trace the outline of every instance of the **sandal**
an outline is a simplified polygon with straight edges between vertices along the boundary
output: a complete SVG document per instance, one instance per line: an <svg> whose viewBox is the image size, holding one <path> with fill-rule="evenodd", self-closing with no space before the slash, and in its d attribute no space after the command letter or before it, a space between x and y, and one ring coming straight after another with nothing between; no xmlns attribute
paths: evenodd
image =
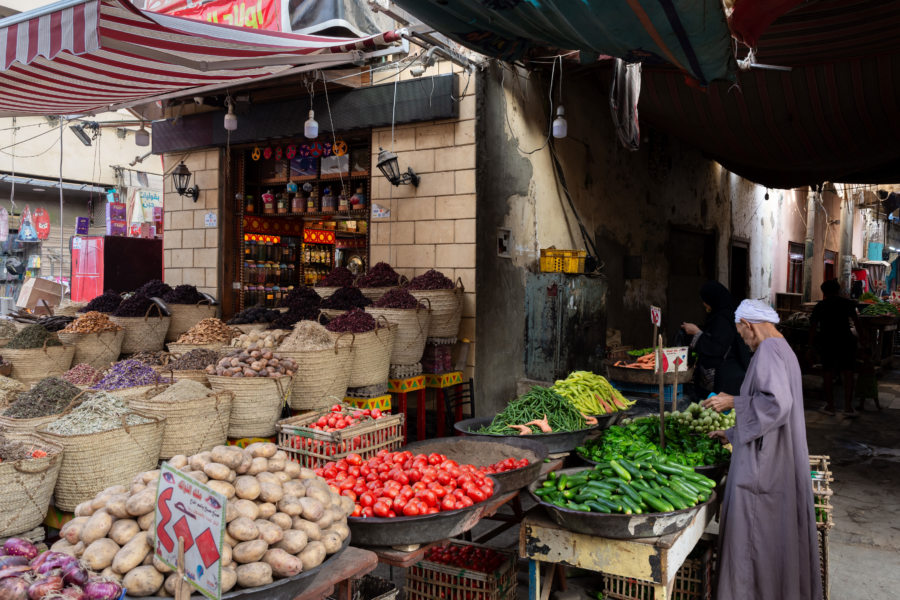
<svg viewBox="0 0 900 600"><path fill-rule="evenodd" d="M860 416L858 411L842 411L841 415L845 418L852 419L858 418Z"/></svg>
<svg viewBox="0 0 900 600"><path fill-rule="evenodd" d="M836 412L834 410L830 410L824 407L819 409L818 409L817 413L818 412L825 415L833 417L836 416Z"/></svg>

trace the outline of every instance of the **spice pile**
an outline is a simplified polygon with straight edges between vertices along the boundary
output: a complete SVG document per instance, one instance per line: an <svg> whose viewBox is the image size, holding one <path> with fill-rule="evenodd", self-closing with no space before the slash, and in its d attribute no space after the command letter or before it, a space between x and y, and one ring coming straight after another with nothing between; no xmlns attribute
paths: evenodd
<svg viewBox="0 0 900 600"><path fill-rule="evenodd" d="M66 333L96 333L109 331L113 332L120 331L122 328L117 324L109 319L107 315L98 311L88 311L80 316L74 321L65 327L62 331Z"/></svg>
<svg viewBox="0 0 900 600"><path fill-rule="evenodd" d="M320 307L324 308L338 310L350 310L356 308L363 308L372 304L372 300L363 295L359 289L354 287L342 287L334 292L332 295L322 301Z"/></svg>
<svg viewBox="0 0 900 600"><path fill-rule="evenodd" d="M99 392L88 398L67 415L45 426L44 430L63 436L68 436L95 433L117 429L123 426L123 422L129 426L151 423L151 419L146 418L132 412L121 398L104 392Z"/></svg>
<svg viewBox="0 0 900 600"><path fill-rule="evenodd" d="M0 339L5 339L12 338L16 334L18 330L16 326L10 321L5 319L0 319Z"/></svg>
<svg viewBox="0 0 900 600"><path fill-rule="evenodd" d="M272 309L261 307L251 307L245 309L234 315L234 317L227 322L230 325L246 324L265 323L270 323L279 317L281 313Z"/></svg>
<svg viewBox="0 0 900 600"><path fill-rule="evenodd" d="M412 290L427 290L452 289L455 287L453 281L440 272L432 269L412 279L409 284L408 288Z"/></svg>
<svg viewBox="0 0 900 600"><path fill-rule="evenodd" d="M7 461L15 461L32 458L42 458L47 456L46 452L31 445L26 445L18 441L7 439L0 433L0 463Z"/></svg>
<svg viewBox="0 0 900 600"><path fill-rule="evenodd" d="M167 365L167 368L174 370L201 370L206 368L207 366L215 364L220 359L220 354L216 351L205 349L194 349L184 354Z"/></svg>
<svg viewBox="0 0 900 600"><path fill-rule="evenodd" d="M280 342L290 331L277 329L263 332L252 332L247 334L243 334L232 340L231 347L235 348L248 349L252 347L263 348L274 348L278 346Z"/></svg>
<svg viewBox="0 0 900 600"><path fill-rule="evenodd" d="M339 287L352 286L353 284L354 276L350 270L345 267L337 267L316 284L316 287Z"/></svg>
<svg viewBox="0 0 900 600"><path fill-rule="evenodd" d="M212 391L200 382L188 379L183 379L178 381L159 394L152 397L149 402L160 404L173 404L200 397L206 397Z"/></svg>
<svg viewBox="0 0 900 600"><path fill-rule="evenodd" d="M42 348L46 341L46 346L58 346L62 345L58 337L39 324L34 324L27 326L17 333L9 342L5 347L9 349L27 349Z"/></svg>
<svg viewBox="0 0 900 600"><path fill-rule="evenodd" d="M14 400L19 393L25 391L25 385L14 379L0 375L0 408L7 406L10 402Z"/></svg>
<svg viewBox="0 0 900 600"><path fill-rule="evenodd" d="M47 377L35 384L29 391L20 393L17 397L3 413L3 416L14 418L33 418L52 415L61 413L82 391L74 385L57 377Z"/></svg>
<svg viewBox="0 0 900 600"><path fill-rule="evenodd" d="M300 286L291 291L281 302L281 306L289 308L288 311L280 315L272 321L271 328L287 329L290 328L296 323L303 320L316 320L318 317L321 298L317 293L310 288L305 286Z"/></svg>
<svg viewBox="0 0 900 600"><path fill-rule="evenodd" d="M53 332L57 332L63 329L76 319L74 316L56 315L54 316L42 316L36 319L30 318L27 320L43 327L48 331Z"/></svg>
<svg viewBox="0 0 900 600"><path fill-rule="evenodd" d="M98 383L91 387L96 390L115 390L138 386L155 384L160 382L159 374L146 364L137 360L130 359L116 362Z"/></svg>
<svg viewBox="0 0 900 600"><path fill-rule="evenodd" d="M380 308L407 309L422 309L426 308L424 304L420 303L414 296L404 289L396 288L389 291L384 295L373 303L373 307Z"/></svg>
<svg viewBox="0 0 900 600"><path fill-rule="evenodd" d="M199 292L195 286L188 284L183 284L178 286L163 294L162 299L166 304L184 304L195 305L207 299Z"/></svg>
<svg viewBox="0 0 900 600"><path fill-rule="evenodd" d="M77 311L80 313L95 311L109 313L113 312L122 303L122 297L118 294L111 290L107 290L102 294L94 298L85 306Z"/></svg>
<svg viewBox="0 0 900 600"><path fill-rule="evenodd" d="M376 328L376 322L374 317L358 308L341 315L331 320L325 327L329 331L339 333L345 332L360 333L370 332Z"/></svg>
<svg viewBox="0 0 900 600"><path fill-rule="evenodd" d="M206 368L207 374L232 377L267 377L278 378L286 375L291 376L296 371L297 365L293 359L284 358L270 350L252 347L247 351L233 352L223 358L214 366L210 365Z"/></svg>
<svg viewBox="0 0 900 600"><path fill-rule="evenodd" d="M400 275L387 263L383 262L379 262L356 281L356 286L361 288L370 287L387 287L399 285Z"/></svg>
<svg viewBox="0 0 900 600"><path fill-rule="evenodd" d="M81 363L73 367L60 377L70 383L76 385L93 385L103 378L103 373L90 365L85 363Z"/></svg>
<svg viewBox="0 0 900 600"><path fill-rule="evenodd" d="M303 309L310 305L318 308L321 298L315 291L308 287L304 286L296 287L285 296L281 302L280 306L292 309Z"/></svg>
<svg viewBox="0 0 900 600"><path fill-rule="evenodd" d="M149 297L156 297L161 299L174 289L160 280L150 280L144 284L135 291L135 295L141 295Z"/></svg>
<svg viewBox="0 0 900 600"><path fill-rule="evenodd" d="M118 317L143 317L148 314L150 307L155 305L154 301L149 297L142 294L137 293L124 300L121 303L111 314ZM158 313L153 312L154 315Z"/></svg>
<svg viewBox="0 0 900 600"><path fill-rule="evenodd" d="M289 351L314 351L334 348L334 340L332 336L326 328L318 323L313 321L302 321L295 326L293 330L281 343L278 350Z"/></svg>
<svg viewBox="0 0 900 600"><path fill-rule="evenodd" d="M131 360L135 360L151 366L160 366L164 364L165 358L169 355L164 351L143 351L133 354L129 357Z"/></svg>
<svg viewBox="0 0 900 600"><path fill-rule="evenodd" d="M217 318L204 318L179 337L177 341L178 344L209 344L219 342L230 342L238 333L238 331L227 326L224 322Z"/></svg>

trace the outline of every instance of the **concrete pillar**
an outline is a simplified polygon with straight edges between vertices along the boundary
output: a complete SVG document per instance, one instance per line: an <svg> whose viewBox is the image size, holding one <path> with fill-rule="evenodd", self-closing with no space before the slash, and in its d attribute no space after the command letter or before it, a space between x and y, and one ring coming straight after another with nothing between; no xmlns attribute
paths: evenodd
<svg viewBox="0 0 900 600"><path fill-rule="evenodd" d="M814 246L816 211L816 202L818 198L818 191L811 188L808 193L806 223L806 230L804 260L802 302L811 302L812 286L812 280L814 260Z"/></svg>
<svg viewBox="0 0 900 600"><path fill-rule="evenodd" d="M841 204L840 227L840 262L839 277L842 289L847 293L849 293L852 271L852 245L853 235L854 205L853 199L845 185L844 197Z"/></svg>

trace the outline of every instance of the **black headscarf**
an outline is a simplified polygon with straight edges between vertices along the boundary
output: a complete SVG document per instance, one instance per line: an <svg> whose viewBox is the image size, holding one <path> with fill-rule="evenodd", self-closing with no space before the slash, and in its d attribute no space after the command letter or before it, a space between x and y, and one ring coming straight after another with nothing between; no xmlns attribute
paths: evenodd
<svg viewBox="0 0 900 600"><path fill-rule="evenodd" d="M715 313L721 311L734 311L734 302L731 294L726 287L717 281L709 281L701 285L700 296L703 301L711 307L711 313Z"/></svg>

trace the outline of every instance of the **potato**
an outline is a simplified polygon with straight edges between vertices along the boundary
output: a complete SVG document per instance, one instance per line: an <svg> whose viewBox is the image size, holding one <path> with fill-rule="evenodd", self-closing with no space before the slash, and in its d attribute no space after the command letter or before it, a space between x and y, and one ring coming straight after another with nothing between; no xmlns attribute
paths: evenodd
<svg viewBox="0 0 900 600"><path fill-rule="evenodd" d="M135 519L121 519L114 522L107 535L107 536L121 546L126 544L136 535L142 530Z"/></svg>
<svg viewBox="0 0 900 600"><path fill-rule="evenodd" d="M243 452L240 448L233 446L215 446L211 452L211 460L226 466L230 469L235 469L243 462Z"/></svg>
<svg viewBox="0 0 900 600"><path fill-rule="evenodd" d="M160 472L157 468L156 470L148 471L142 474L142 480L146 485L150 485L153 482L158 480Z"/></svg>
<svg viewBox="0 0 900 600"><path fill-rule="evenodd" d="M107 567L100 572L100 575L105 578L112 580L121 584L122 580L122 576L119 574L114 572L111 567Z"/></svg>
<svg viewBox="0 0 900 600"><path fill-rule="evenodd" d="M210 488L226 497L229 500L235 497L235 493L234 486L226 481L216 480L211 480L206 483ZM213 465L217 463L209 463Z"/></svg>
<svg viewBox="0 0 900 600"><path fill-rule="evenodd" d="M204 466L210 462L211 458L211 451L205 451L194 455L189 458L189 463L192 470L197 471L203 471Z"/></svg>
<svg viewBox="0 0 900 600"><path fill-rule="evenodd" d="M141 482L137 482L132 484L131 488L129 490L130 495L135 495L148 487Z"/></svg>
<svg viewBox="0 0 900 600"><path fill-rule="evenodd" d="M124 546L117 552L113 560L112 565L113 570L123 575L139 566L152 548L148 541L148 537L146 532L141 532L136 535Z"/></svg>
<svg viewBox="0 0 900 600"><path fill-rule="evenodd" d="M227 544L223 544L222 547L221 557L220 560L223 567L227 566L233 563L232 547Z"/></svg>
<svg viewBox="0 0 900 600"><path fill-rule="evenodd" d="M240 517L227 525L227 532L234 538L242 542L245 541L256 540L259 536L259 530L254 521L246 517ZM245 561L248 562L255 562L253 561Z"/></svg>
<svg viewBox="0 0 900 600"><path fill-rule="evenodd" d="M284 470L286 463L286 457L279 457L276 453L276 455L268 459L268 471L273 473Z"/></svg>
<svg viewBox="0 0 900 600"><path fill-rule="evenodd" d="M259 496L261 491L259 483L255 477L251 476L241 476L236 478L234 485L236 496L243 499L254 500Z"/></svg>
<svg viewBox="0 0 900 600"><path fill-rule="evenodd" d="M49 547L51 551L67 554L74 557L75 555L75 546L62 538Z"/></svg>
<svg viewBox="0 0 900 600"><path fill-rule="evenodd" d="M306 498L311 498L317 500L323 508L330 506L332 501L332 492L328 489L324 489L317 486L308 486L306 494Z"/></svg>
<svg viewBox="0 0 900 600"><path fill-rule="evenodd" d="M172 573L167 576L162 590L159 591L161 596L163 589L168 596L173 597L176 595L176 587L180 584L184 593L184 598L189 598L194 589L189 582L180 579L177 573Z"/></svg>
<svg viewBox="0 0 900 600"><path fill-rule="evenodd" d="M161 573L166 574L172 573L173 569L161 561L157 555L152 552L149 556L151 557L153 566Z"/></svg>
<svg viewBox="0 0 900 600"><path fill-rule="evenodd" d="M262 518L267 519L274 515L278 511L274 503L268 502L257 504L259 509L259 513L258 518Z"/></svg>
<svg viewBox="0 0 900 600"><path fill-rule="evenodd" d="M301 560L282 549L270 549L264 554L263 561L267 564L271 566L274 574L279 577L290 577L296 575L302 571L303 567Z"/></svg>
<svg viewBox="0 0 900 600"><path fill-rule="evenodd" d="M185 466L189 466L188 458L184 455L175 455L167 461L172 468L182 470Z"/></svg>
<svg viewBox="0 0 900 600"><path fill-rule="evenodd" d="M209 481L209 477L201 470L197 470L195 471L188 471L186 474L190 477L201 483L206 483Z"/></svg>
<svg viewBox="0 0 900 600"><path fill-rule="evenodd" d="M279 511L292 517L301 515L303 512L303 506L300 501L302 499L292 496L285 496L278 502L277 507Z"/></svg>
<svg viewBox="0 0 900 600"><path fill-rule="evenodd" d="M323 512L322 517L315 522L318 527L323 530L329 528L333 523L335 519L335 509L328 509Z"/></svg>
<svg viewBox="0 0 900 600"><path fill-rule="evenodd" d="M350 529L346 523L334 523L329 529L330 533L331 532L337 533L341 540L342 541L346 539L350 534ZM329 532L323 532L323 535L327 533Z"/></svg>
<svg viewBox="0 0 900 600"><path fill-rule="evenodd" d="M275 454L271 457L277 459L283 459L287 461L288 457L287 453L283 450L277 450Z"/></svg>
<svg viewBox="0 0 900 600"><path fill-rule="evenodd" d="M151 511L137 519L138 525L142 530L146 531L152 528L155 521L155 512Z"/></svg>
<svg viewBox="0 0 900 600"><path fill-rule="evenodd" d="M279 472L273 473L277 479L279 483L283 485L284 483L292 480L291 476L284 471L277 471Z"/></svg>
<svg viewBox="0 0 900 600"><path fill-rule="evenodd" d="M300 480L306 480L315 479L317 476L314 470L305 467L301 467L300 472Z"/></svg>
<svg viewBox="0 0 900 600"><path fill-rule="evenodd" d="M293 522L292 529L302 531L306 534L309 541L319 541L321 538L321 531L318 526L313 523L303 519L302 517L294 517Z"/></svg>
<svg viewBox="0 0 900 600"><path fill-rule="evenodd" d="M145 566L148 565L152 565L153 563L154 554L151 552L147 554L147 555L141 563L141 565Z"/></svg>
<svg viewBox="0 0 900 600"><path fill-rule="evenodd" d="M153 511L156 499L156 491L153 487L148 487L128 499L126 503L126 508L129 515L136 517L142 516Z"/></svg>
<svg viewBox="0 0 900 600"><path fill-rule="evenodd" d="M126 504L130 494L117 494L109 497L105 508L110 515L118 519L125 519L131 516L127 510Z"/></svg>
<svg viewBox="0 0 900 600"><path fill-rule="evenodd" d="M302 551L308 543L308 539L306 533L300 530L286 530L283 535L283 539L274 546L277 548L282 549L291 554L296 554Z"/></svg>
<svg viewBox="0 0 900 600"><path fill-rule="evenodd" d="M301 481L294 479L282 484L283 491L285 496L293 496L297 498L305 497L306 493L306 488Z"/></svg>
<svg viewBox="0 0 900 600"><path fill-rule="evenodd" d="M107 538L101 538L88 545L82 554L81 559L87 567L95 571L100 571L111 565L116 555L120 550L120 546L112 540Z"/></svg>
<svg viewBox="0 0 900 600"><path fill-rule="evenodd" d="M109 487L105 489L101 492L102 494L115 495L127 493L129 487L124 485L118 484L120 485L114 485Z"/></svg>
<svg viewBox="0 0 900 600"><path fill-rule="evenodd" d="M274 474L267 471L259 473L255 476L257 480L261 484L266 483L270 483L280 485L280 481Z"/></svg>
<svg viewBox="0 0 900 600"><path fill-rule="evenodd" d="M76 517L88 517L93 514L94 510L91 506L91 501L86 501L76 506L74 513Z"/></svg>
<svg viewBox="0 0 900 600"><path fill-rule="evenodd" d="M238 563L245 564L256 562L261 560L268 548L268 544L260 539L238 543L233 549L233 560Z"/></svg>
<svg viewBox="0 0 900 600"><path fill-rule="evenodd" d="M321 519L325 513L325 508L320 501L310 497L305 497L296 500L300 505L302 517L308 521L315 522ZM288 512L285 509L284 512Z"/></svg>
<svg viewBox="0 0 900 600"><path fill-rule="evenodd" d="M248 475L256 475L268 471L268 459L261 457L257 457L252 459L251 464L247 472Z"/></svg>
<svg viewBox="0 0 900 600"><path fill-rule="evenodd" d="M266 542L269 545L273 545L281 541L283 537L283 530L276 524L264 519L258 519L255 523L259 530L259 538Z"/></svg>
<svg viewBox="0 0 900 600"><path fill-rule="evenodd" d="M221 587L223 594L226 592L231 590L237 583L237 577L236 570L233 566L223 567L221 573Z"/></svg>
<svg viewBox="0 0 900 600"><path fill-rule="evenodd" d="M236 546L239 542L230 535L228 534L227 529L226 531L223 535L223 542L228 545L232 547Z"/></svg>
<svg viewBox="0 0 900 600"><path fill-rule="evenodd" d="M95 511L105 508L107 501L111 495L104 492L100 492L91 502L91 508Z"/></svg>
<svg viewBox="0 0 900 600"><path fill-rule="evenodd" d="M140 566L128 572L123 579L123 585L128 591L128 595L137 597L154 595L164 584L164 576L160 573L152 566Z"/></svg>
<svg viewBox="0 0 900 600"><path fill-rule="evenodd" d="M352 499L347 496L341 496L340 500L341 504L341 508L344 515L346 517L350 516L355 508L355 505Z"/></svg>
<svg viewBox="0 0 900 600"><path fill-rule="evenodd" d="M260 484L260 492L259 499L264 502L276 503L282 499L284 495L282 487L280 483L271 483L268 482Z"/></svg>
<svg viewBox="0 0 900 600"><path fill-rule="evenodd" d="M259 518L259 507L254 501L243 499L233 499L228 501L226 510L234 513L233 517L228 519L228 523L237 518L246 517L252 521Z"/></svg>
<svg viewBox="0 0 900 600"><path fill-rule="evenodd" d="M283 530L290 530L292 526L293 521L291 516L287 514L282 512L278 512L271 516L268 520L275 524Z"/></svg>
<svg viewBox="0 0 900 600"><path fill-rule="evenodd" d="M301 469L300 464L292 461L287 461L284 467L283 471L290 476L291 479L298 479L301 473Z"/></svg>
<svg viewBox="0 0 900 600"><path fill-rule="evenodd" d="M234 469L238 475L242 475L247 474L252 464L253 457L246 453L242 453L242 460L240 464Z"/></svg>
<svg viewBox="0 0 900 600"><path fill-rule="evenodd" d="M239 586L246 588L256 587L272 583L272 569L268 564L261 562L255 562L253 563L240 565L236 569L237 582Z"/></svg>
<svg viewBox="0 0 900 600"><path fill-rule="evenodd" d="M93 542L106 536L110 529L113 521L112 517L107 513L105 509L100 509L91 516L84 524L81 530L80 538L87 546Z"/></svg>
<svg viewBox="0 0 900 600"><path fill-rule="evenodd" d="M84 553L86 549L84 542L79 541L73 548L74 554L76 558L82 558Z"/></svg>
<svg viewBox="0 0 900 600"><path fill-rule="evenodd" d="M60 537L64 539L72 545L77 544L80 539L81 532L85 523L89 520L90 517L84 516L82 517L76 517L64 524L60 532Z"/></svg>
<svg viewBox="0 0 900 600"><path fill-rule="evenodd" d="M230 473L232 473L231 469L226 465L214 462L208 462L203 468L203 472L212 479L224 481L228 479Z"/></svg>
<svg viewBox="0 0 900 600"><path fill-rule="evenodd" d="M276 454L277 450L276 444L269 442L256 442L248 446L247 450L251 452L254 457L258 457L269 458Z"/></svg>
<svg viewBox="0 0 900 600"><path fill-rule="evenodd" d="M333 554L339 550L343 541L338 533L332 531L323 533L321 542L324 546L327 554Z"/></svg>
<svg viewBox="0 0 900 600"><path fill-rule="evenodd" d="M301 560L304 570L309 570L317 566L323 562L326 556L326 550L324 544L319 541L310 541L298 557Z"/></svg>

